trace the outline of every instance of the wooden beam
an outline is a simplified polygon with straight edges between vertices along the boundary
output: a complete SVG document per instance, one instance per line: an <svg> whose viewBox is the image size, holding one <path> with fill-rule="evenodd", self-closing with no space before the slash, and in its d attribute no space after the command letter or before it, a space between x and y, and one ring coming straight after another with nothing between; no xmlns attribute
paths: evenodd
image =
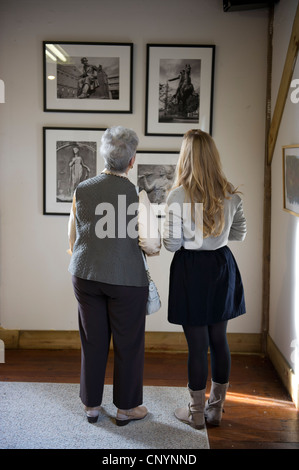
<svg viewBox="0 0 299 470"><path fill-rule="evenodd" d="M264 173L264 196L263 219L263 254L262 277L262 350L265 355L267 352L267 340L269 328L270 292L270 264L271 242L271 201L272 189L271 165L268 165L268 139L271 122L271 107L272 69L273 35L274 11L274 5L269 7L268 26L267 68L266 106L265 133Z"/></svg>
<svg viewBox="0 0 299 470"><path fill-rule="evenodd" d="M273 116L269 133L268 142L268 165L271 165L280 124L284 109L290 86L297 57L299 44L299 4L298 4L291 35L284 67Z"/></svg>
<svg viewBox="0 0 299 470"><path fill-rule="evenodd" d="M80 339L78 330L74 331L40 330L6 330L0 327L0 338L4 343L5 349L19 349L26 350L30 349L49 350L77 350L81 349ZM145 331L145 352L188 353L187 343L183 332L149 332ZM261 354L261 333L228 333L228 341L231 353L240 353ZM113 348L112 341L109 347Z"/></svg>

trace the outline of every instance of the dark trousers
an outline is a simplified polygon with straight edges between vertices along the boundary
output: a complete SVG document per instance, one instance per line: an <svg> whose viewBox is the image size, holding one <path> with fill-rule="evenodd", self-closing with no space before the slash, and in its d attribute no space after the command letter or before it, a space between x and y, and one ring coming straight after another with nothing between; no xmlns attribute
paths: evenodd
<svg viewBox="0 0 299 470"><path fill-rule="evenodd" d="M78 303L79 323L79 329L81 341L81 364L80 397L84 405L91 407L99 406L102 402L106 366L108 357L111 335L113 339L114 357L113 402L115 406L121 409L130 409L142 404L143 396L144 341L145 333L145 317L148 292L148 287L119 286L81 279L73 275L72 279L74 291Z"/></svg>

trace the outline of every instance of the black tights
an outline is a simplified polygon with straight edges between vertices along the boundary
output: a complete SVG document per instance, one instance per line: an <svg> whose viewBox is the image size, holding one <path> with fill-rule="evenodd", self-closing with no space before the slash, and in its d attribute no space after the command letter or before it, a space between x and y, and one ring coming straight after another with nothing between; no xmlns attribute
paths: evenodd
<svg viewBox="0 0 299 470"><path fill-rule="evenodd" d="M223 384L228 382L230 373L231 359L226 333L227 325L227 321L207 326L183 326L184 331L188 346L188 374L189 388L194 391L205 389L208 375L208 349L210 346L211 365L212 381Z"/></svg>

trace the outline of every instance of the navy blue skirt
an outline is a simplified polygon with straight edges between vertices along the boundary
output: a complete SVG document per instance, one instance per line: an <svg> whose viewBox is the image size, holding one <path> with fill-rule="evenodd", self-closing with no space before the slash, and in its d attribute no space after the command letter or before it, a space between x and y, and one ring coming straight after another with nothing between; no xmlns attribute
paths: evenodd
<svg viewBox="0 0 299 470"><path fill-rule="evenodd" d="M173 324L196 326L208 325L228 320L236 317L245 313L245 304L244 291L241 276L235 259L229 248L226 246L216 250L199 251L182 249L176 252L171 263L168 308L168 321Z"/></svg>

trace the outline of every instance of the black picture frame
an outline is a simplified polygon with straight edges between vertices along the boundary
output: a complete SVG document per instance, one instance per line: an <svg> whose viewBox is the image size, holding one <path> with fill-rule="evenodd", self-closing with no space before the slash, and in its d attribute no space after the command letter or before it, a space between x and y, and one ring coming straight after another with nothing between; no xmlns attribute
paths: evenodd
<svg viewBox="0 0 299 470"><path fill-rule="evenodd" d="M213 99L215 56L215 45L181 45L159 44L147 44L146 89L145 135L158 136L182 136L191 128L199 128L212 135Z"/></svg>
<svg viewBox="0 0 299 470"><path fill-rule="evenodd" d="M99 155L99 149L101 138L106 129L98 128L45 127L43 127L43 215L70 215L74 190L79 182L99 174L104 168L104 161Z"/></svg>
<svg viewBox="0 0 299 470"><path fill-rule="evenodd" d="M286 145L282 147L283 176L283 210L299 218L299 189L298 185L299 175L299 144L294 144L292 145Z"/></svg>
<svg viewBox="0 0 299 470"><path fill-rule="evenodd" d="M140 191L144 189L146 191L154 212L157 217L165 217L165 205L168 192L170 189L174 180L177 163L180 151L154 150L141 150L137 149L136 154L136 160L134 166L128 174L129 179L138 187Z"/></svg>
<svg viewBox="0 0 299 470"><path fill-rule="evenodd" d="M53 41L43 41L43 72L44 112L109 113L132 113L133 65L133 43L124 43Z"/></svg>

